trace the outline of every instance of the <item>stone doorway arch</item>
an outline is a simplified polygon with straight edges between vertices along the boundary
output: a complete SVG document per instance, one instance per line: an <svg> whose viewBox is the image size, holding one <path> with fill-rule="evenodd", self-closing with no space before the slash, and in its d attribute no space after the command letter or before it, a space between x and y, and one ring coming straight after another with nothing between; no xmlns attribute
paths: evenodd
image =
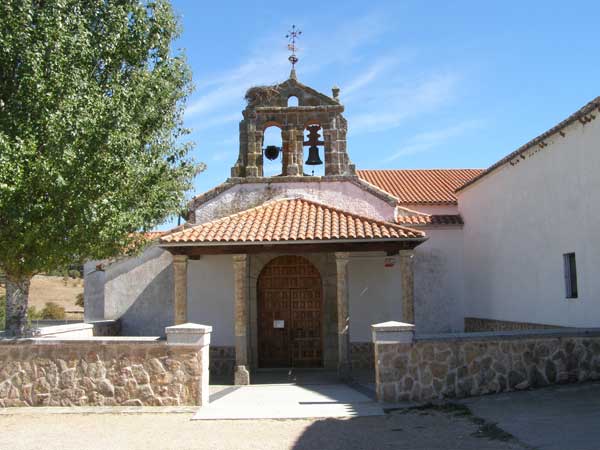
<svg viewBox="0 0 600 450"><path fill-rule="evenodd" d="M323 367L323 338L322 334L323 306L322 279L318 269L306 258L294 255L277 256L266 264L259 274L257 282L257 324L258 368L277 367Z"/></svg>

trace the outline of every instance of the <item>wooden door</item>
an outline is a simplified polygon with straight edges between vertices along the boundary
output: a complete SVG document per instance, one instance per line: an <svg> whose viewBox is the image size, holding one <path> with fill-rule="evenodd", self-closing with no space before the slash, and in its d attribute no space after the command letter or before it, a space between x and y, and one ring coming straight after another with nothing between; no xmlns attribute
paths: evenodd
<svg viewBox="0 0 600 450"><path fill-rule="evenodd" d="M275 258L264 267L258 278L258 357L259 367L322 367L322 299L321 279L318 271L309 261L302 257L289 255Z"/></svg>

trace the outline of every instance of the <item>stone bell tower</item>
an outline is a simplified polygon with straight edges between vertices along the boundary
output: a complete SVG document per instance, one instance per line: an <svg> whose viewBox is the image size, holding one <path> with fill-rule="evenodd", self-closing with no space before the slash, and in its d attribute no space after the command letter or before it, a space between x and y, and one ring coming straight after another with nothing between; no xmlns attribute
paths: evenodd
<svg viewBox="0 0 600 450"><path fill-rule="evenodd" d="M355 175L355 168L349 159L346 146L347 121L342 114L344 107L339 101L339 87L332 88L333 97L329 97L298 82L293 68L289 79L283 83L271 86L255 87L248 90L246 94L247 106L243 112L243 118L239 128L240 144L239 157L231 172L231 177L263 177L263 144L265 128L276 126L281 130L282 142L282 176L304 176L304 147L315 143L304 140L304 131L310 127L312 131L318 130L322 135L322 141L318 142L324 146L325 176L334 176ZM299 106L288 106L289 97L297 97Z"/></svg>

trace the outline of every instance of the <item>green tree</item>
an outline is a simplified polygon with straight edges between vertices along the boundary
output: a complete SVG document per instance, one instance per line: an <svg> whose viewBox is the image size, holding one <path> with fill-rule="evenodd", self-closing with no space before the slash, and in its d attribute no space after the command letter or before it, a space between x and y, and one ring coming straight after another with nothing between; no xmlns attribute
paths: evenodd
<svg viewBox="0 0 600 450"><path fill-rule="evenodd" d="M184 57L170 48L179 31L178 22L168 1L106 0L5 0L0 3L0 269L7 274L6 330L9 335L23 335L27 322L27 307L30 279L35 274L82 261L87 258L99 259L138 249L144 242L138 231L150 229L170 215L179 213L198 167L188 155L191 144L184 141L187 131L182 126L184 102L191 89L191 74Z"/></svg>

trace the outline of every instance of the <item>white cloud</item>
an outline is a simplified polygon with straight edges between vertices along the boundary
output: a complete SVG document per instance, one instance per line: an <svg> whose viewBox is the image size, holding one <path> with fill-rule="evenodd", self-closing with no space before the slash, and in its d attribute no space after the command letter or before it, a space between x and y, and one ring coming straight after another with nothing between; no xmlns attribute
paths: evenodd
<svg viewBox="0 0 600 450"><path fill-rule="evenodd" d="M342 92L342 100L347 103L351 98L350 94L363 88L371 83L379 77L384 72L398 63L398 58L387 57L375 61L374 63L348 83L344 88Z"/></svg>
<svg viewBox="0 0 600 450"><path fill-rule="evenodd" d="M460 136L469 131L480 128L485 124L480 120L467 120L451 126L444 128L421 133L418 134L409 139L405 144L388 157L385 161L389 162L404 156L412 155L424 152L439 146L456 137Z"/></svg>
<svg viewBox="0 0 600 450"><path fill-rule="evenodd" d="M194 121L189 127L195 131L199 131L208 129L212 128L233 122L241 120L242 116L240 112L234 113L228 113L220 115L212 116L207 116Z"/></svg>
<svg viewBox="0 0 600 450"><path fill-rule="evenodd" d="M431 77L413 84L405 84L394 87L389 83L382 89L366 92L362 99L356 101L357 105L352 111L364 111L349 115L348 119L350 131L354 134L381 131L399 126L407 119L426 113L432 112L448 103L455 97L460 77L451 73Z"/></svg>

